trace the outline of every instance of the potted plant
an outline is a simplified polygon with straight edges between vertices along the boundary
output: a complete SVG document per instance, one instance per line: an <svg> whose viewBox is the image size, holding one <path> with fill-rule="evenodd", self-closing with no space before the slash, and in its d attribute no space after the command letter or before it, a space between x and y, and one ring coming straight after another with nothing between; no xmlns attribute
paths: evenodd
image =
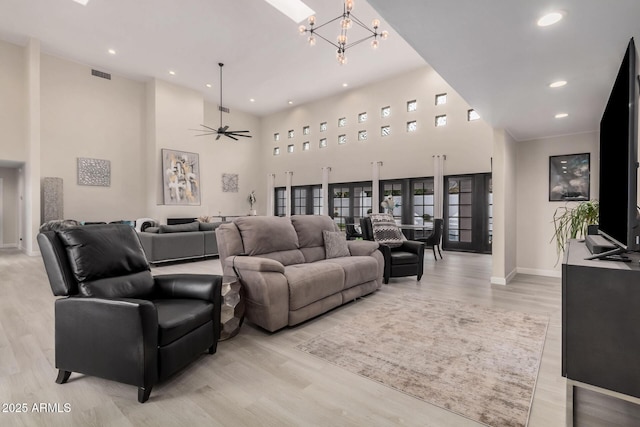
<svg viewBox="0 0 640 427"><path fill-rule="evenodd" d="M587 231L589 226L597 224L599 215L599 202L595 200L581 202L576 205L567 205L557 208L553 216L554 230L554 234L551 240L555 239L558 258L559 259L569 240L587 236Z"/></svg>

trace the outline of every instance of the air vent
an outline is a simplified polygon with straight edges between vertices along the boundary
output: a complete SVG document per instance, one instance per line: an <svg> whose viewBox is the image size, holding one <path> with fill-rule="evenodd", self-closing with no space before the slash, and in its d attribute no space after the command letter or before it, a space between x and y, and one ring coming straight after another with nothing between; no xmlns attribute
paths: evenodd
<svg viewBox="0 0 640 427"><path fill-rule="evenodd" d="M230 113L230 109L226 107L222 106L219 106L219 111L225 112L226 113Z"/></svg>
<svg viewBox="0 0 640 427"><path fill-rule="evenodd" d="M94 76L102 78L109 80L111 80L111 74L93 69L92 68L91 74Z"/></svg>

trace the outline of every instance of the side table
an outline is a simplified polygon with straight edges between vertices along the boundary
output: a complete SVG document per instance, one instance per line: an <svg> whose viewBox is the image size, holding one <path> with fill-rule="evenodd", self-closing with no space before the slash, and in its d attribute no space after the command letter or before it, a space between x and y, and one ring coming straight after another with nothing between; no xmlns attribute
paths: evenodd
<svg viewBox="0 0 640 427"><path fill-rule="evenodd" d="M241 293L241 284L237 277L233 276L223 276L221 291L222 300L221 307L220 324L221 324L219 341L226 340L235 336L238 334L244 319L245 305Z"/></svg>

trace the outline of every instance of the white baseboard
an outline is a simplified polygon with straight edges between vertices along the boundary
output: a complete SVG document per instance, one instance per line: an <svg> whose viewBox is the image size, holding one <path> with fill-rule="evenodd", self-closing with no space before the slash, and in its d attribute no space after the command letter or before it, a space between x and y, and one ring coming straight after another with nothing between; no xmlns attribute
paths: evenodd
<svg viewBox="0 0 640 427"><path fill-rule="evenodd" d="M522 274L542 276L548 277L561 278L561 271L557 270L550 270L536 269L517 267L517 273Z"/></svg>
<svg viewBox="0 0 640 427"><path fill-rule="evenodd" d="M3 243L5 244L0 244L0 248L18 248L18 247L17 243Z"/></svg>
<svg viewBox="0 0 640 427"><path fill-rule="evenodd" d="M500 285L506 285L514 278L517 273L517 269L513 269L506 277L501 277L493 276L489 279L491 284Z"/></svg>

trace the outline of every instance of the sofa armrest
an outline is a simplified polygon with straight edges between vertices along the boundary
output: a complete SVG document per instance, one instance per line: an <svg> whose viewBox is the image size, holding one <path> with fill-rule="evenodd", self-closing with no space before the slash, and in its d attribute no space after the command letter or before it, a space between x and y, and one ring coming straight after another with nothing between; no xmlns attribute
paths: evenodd
<svg viewBox="0 0 640 427"><path fill-rule="evenodd" d="M403 241L403 243L400 247L400 249L415 253L421 256L424 252L425 243L423 242L409 240L405 240L407 241Z"/></svg>
<svg viewBox="0 0 640 427"><path fill-rule="evenodd" d="M283 264L275 260L267 258L248 256L228 256L225 261L226 266L233 268L238 271L246 270L260 272L269 272L284 273L285 269Z"/></svg>
<svg viewBox="0 0 640 427"><path fill-rule="evenodd" d="M157 382L158 376L157 356L158 336L158 320L156 308L151 301L134 299L111 299L71 297L55 300L55 351L56 367L61 370L86 374L142 387L150 386Z"/></svg>
<svg viewBox="0 0 640 427"><path fill-rule="evenodd" d="M157 292L161 298L178 298L199 299L209 301L215 303L220 301L220 295L222 280L222 276L218 275L190 274L168 274L154 276Z"/></svg>
<svg viewBox="0 0 640 427"><path fill-rule="evenodd" d="M368 256L374 253L378 249L379 245L378 243L372 241L360 240L348 240L347 243L351 256Z"/></svg>

